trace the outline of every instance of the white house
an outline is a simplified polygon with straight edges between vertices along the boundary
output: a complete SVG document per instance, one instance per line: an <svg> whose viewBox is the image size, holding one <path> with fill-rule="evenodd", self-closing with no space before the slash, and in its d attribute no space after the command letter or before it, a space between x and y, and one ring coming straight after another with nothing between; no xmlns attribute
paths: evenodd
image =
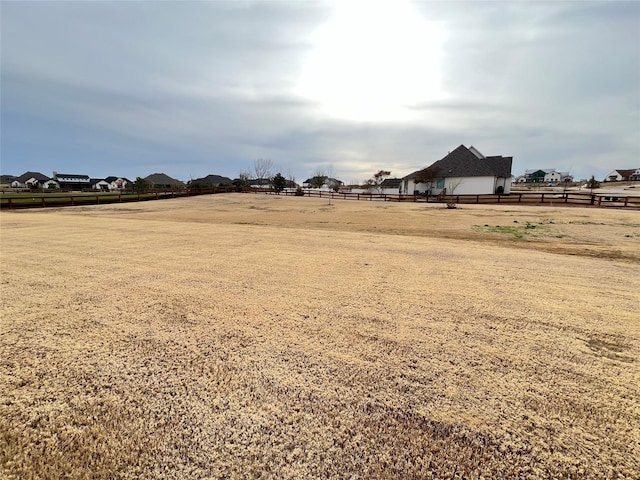
<svg viewBox="0 0 640 480"><path fill-rule="evenodd" d="M40 188L47 182L52 179L44 175L39 172L25 172L24 174L14 179L10 184L12 188Z"/></svg>
<svg viewBox="0 0 640 480"><path fill-rule="evenodd" d="M604 179L605 182L610 181L628 181L632 179L631 177L640 169L616 169L609 173Z"/></svg>
<svg viewBox="0 0 640 480"><path fill-rule="evenodd" d="M122 190L126 189L128 185L131 186L133 185L133 182L128 179L124 177L109 176L103 180L109 184L108 189L111 190Z"/></svg>
<svg viewBox="0 0 640 480"><path fill-rule="evenodd" d="M72 189L78 190L86 188L91 188L91 180L88 175L78 174L61 174L55 171L53 173L53 179L59 184L61 188Z"/></svg>
<svg viewBox="0 0 640 480"><path fill-rule="evenodd" d="M473 147L467 148L462 144L443 158L424 169L415 172L403 178L400 189L403 194L426 193L431 195L448 194L508 194L510 190L512 177L511 173L512 157L492 156L486 157Z"/></svg>
<svg viewBox="0 0 640 480"><path fill-rule="evenodd" d="M550 170L545 172L544 181L546 183L557 183L561 181L562 177L562 176L561 172L558 172L554 170Z"/></svg>
<svg viewBox="0 0 640 480"><path fill-rule="evenodd" d="M92 189L102 191L106 191L110 190L110 184L104 179L98 179L92 178L90 181L91 187Z"/></svg>

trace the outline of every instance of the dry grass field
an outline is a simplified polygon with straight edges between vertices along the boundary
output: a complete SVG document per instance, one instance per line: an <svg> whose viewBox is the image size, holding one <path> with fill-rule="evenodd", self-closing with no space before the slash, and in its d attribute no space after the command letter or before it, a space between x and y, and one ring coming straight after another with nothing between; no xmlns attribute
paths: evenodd
<svg viewBox="0 0 640 480"><path fill-rule="evenodd" d="M298 479L477 478L539 478L640 479L640 213L607 209L494 206L463 206L449 211L440 205L349 201L237 194L138 203L4 212L0 214L1 249L0 386L0 479L251 478Z"/></svg>

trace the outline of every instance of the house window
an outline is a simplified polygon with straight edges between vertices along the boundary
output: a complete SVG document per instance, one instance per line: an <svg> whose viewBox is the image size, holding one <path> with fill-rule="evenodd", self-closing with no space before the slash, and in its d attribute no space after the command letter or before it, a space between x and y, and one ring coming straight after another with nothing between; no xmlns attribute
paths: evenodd
<svg viewBox="0 0 640 480"><path fill-rule="evenodd" d="M445 180L443 179L437 179L436 182L436 188L444 188Z"/></svg>

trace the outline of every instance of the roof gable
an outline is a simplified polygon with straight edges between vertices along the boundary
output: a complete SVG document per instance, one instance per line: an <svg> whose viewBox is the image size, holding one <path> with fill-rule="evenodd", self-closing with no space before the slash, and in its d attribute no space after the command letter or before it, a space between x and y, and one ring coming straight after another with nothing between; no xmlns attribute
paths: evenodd
<svg viewBox="0 0 640 480"><path fill-rule="evenodd" d="M170 177L163 173L154 173L144 178L149 182L155 185L183 185L183 182Z"/></svg>
<svg viewBox="0 0 640 480"><path fill-rule="evenodd" d="M480 158L462 144L442 159L434 163L426 169L433 175L440 178L449 177L493 176L503 177L507 177L511 176L511 171L512 157L492 156Z"/></svg>
<svg viewBox="0 0 640 480"><path fill-rule="evenodd" d="M192 180L191 181L192 184L198 183L215 185L226 184L230 184L233 182L230 178L214 174L210 174L205 177L200 178Z"/></svg>
<svg viewBox="0 0 640 480"><path fill-rule="evenodd" d="M33 178L41 182L44 182L50 180L50 178L44 175L39 172L33 172L29 171L18 177L13 180L22 183L23 183L28 180L32 178Z"/></svg>

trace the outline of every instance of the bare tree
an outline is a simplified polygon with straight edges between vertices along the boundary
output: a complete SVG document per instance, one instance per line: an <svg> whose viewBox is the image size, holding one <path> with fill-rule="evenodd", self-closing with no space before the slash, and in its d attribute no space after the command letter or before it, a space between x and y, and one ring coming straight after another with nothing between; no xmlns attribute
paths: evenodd
<svg viewBox="0 0 640 480"><path fill-rule="evenodd" d="M240 187L246 187L250 186L251 172L244 170L239 173L239 177L235 182L234 180L234 185Z"/></svg>
<svg viewBox="0 0 640 480"><path fill-rule="evenodd" d="M449 197L446 202L446 204L448 209L454 209L457 207L456 202L454 196L455 190L463 183L464 183L462 178L457 179L459 180L454 181L450 181L448 185L449 191L445 193L447 193Z"/></svg>
<svg viewBox="0 0 640 480"><path fill-rule="evenodd" d="M310 184L311 188L315 188L319 189L323 187L328 177L327 176L323 170L319 168L314 173L310 180Z"/></svg>
<svg viewBox="0 0 640 480"><path fill-rule="evenodd" d="M272 160L268 159L258 159L254 161L254 170L256 179L271 179L273 175L274 164L273 164Z"/></svg>
<svg viewBox="0 0 640 480"><path fill-rule="evenodd" d="M289 186L294 187L295 187L296 183L296 180L295 175L290 167L287 169L286 178L289 184Z"/></svg>

